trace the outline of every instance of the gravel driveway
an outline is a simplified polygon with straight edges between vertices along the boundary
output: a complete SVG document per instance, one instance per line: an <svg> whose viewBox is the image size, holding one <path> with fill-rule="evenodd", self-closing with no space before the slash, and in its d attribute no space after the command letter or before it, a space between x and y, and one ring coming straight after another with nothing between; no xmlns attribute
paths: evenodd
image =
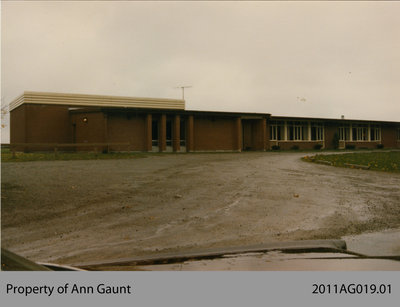
<svg viewBox="0 0 400 307"><path fill-rule="evenodd" d="M56 161L15 163L2 163L2 246L34 260L67 264L148 255L161 251L165 252L186 251L202 248L248 245L276 241L339 238L371 231L400 228L400 174L340 168L303 162L299 158L307 153L249 152L245 153L181 154L150 155L145 158L125 160Z"/></svg>

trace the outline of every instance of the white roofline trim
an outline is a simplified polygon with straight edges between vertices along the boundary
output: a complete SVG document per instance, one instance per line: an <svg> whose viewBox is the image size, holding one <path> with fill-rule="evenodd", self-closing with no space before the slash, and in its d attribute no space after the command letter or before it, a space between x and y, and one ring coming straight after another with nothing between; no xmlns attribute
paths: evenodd
<svg viewBox="0 0 400 307"><path fill-rule="evenodd" d="M10 103L10 111L18 107L23 104L45 104L56 105L79 106L115 107L136 108L172 109L177 110L185 110L185 101L177 99L153 98L134 97L116 96L97 95L79 94L52 93L42 92L23 92L25 93L18 97Z"/></svg>

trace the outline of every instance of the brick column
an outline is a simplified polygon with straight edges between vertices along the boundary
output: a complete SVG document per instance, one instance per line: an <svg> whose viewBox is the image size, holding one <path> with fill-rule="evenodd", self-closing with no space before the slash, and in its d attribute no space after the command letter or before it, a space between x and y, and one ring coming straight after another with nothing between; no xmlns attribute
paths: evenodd
<svg viewBox="0 0 400 307"><path fill-rule="evenodd" d="M151 152L152 150L152 116L151 114L147 114L146 116L145 125L145 151Z"/></svg>
<svg viewBox="0 0 400 307"><path fill-rule="evenodd" d="M173 123L173 131L172 135L173 141L173 151L175 152L179 152L180 150L180 117L179 115L175 115Z"/></svg>
<svg viewBox="0 0 400 307"><path fill-rule="evenodd" d="M162 152L166 150L166 114L162 114L160 118L159 127L159 151Z"/></svg>
<svg viewBox="0 0 400 307"><path fill-rule="evenodd" d="M241 118L239 117L238 116L235 120L235 144L236 150L241 151L242 149L242 131Z"/></svg>
<svg viewBox="0 0 400 307"><path fill-rule="evenodd" d="M268 119L270 118L266 119L266 150L269 150L270 148L270 137L271 139L270 132L270 119Z"/></svg>
<svg viewBox="0 0 400 307"><path fill-rule="evenodd" d="M189 152L194 151L194 117L193 115L189 115L188 117L187 130L187 151Z"/></svg>
<svg viewBox="0 0 400 307"><path fill-rule="evenodd" d="M108 118L107 113L103 113L104 123L104 142L106 143L110 142L108 140ZM104 147L102 150L106 149L105 150L107 151L108 154L110 148L109 148L108 144L105 149ZM113 150L112 148L111 150Z"/></svg>
<svg viewBox="0 0 400 307"><path fill-rule="evenodd" d="M262 150L264 151L266 150L267 136L267 125L266 118L263 118L262 121L262 143L263 141Z"/></svg>

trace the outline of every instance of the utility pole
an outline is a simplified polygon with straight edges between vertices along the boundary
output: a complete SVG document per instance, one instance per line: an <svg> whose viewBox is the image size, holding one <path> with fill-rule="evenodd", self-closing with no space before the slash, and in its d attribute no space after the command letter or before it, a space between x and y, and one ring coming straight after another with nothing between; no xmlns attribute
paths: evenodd
<svg viewBox="0 0 400 307"><path fill-rule="evenodd" d="M182 100L184 100L184 89L186 88L190 88L193 86L180 86L175 88L181 88L182 90Z"/></svg>

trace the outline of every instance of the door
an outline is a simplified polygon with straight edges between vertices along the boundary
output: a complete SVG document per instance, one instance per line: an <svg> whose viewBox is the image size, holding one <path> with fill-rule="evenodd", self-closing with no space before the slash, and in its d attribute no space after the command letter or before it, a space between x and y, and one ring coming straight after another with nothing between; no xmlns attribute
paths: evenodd
<svg viewBox="0 0 400 307"><path fill-rule="evenodd" d="M242 142L243 149L244 151L253 149L253 145L252 138L253 140L252 133L252 122L249 120L242 120L242 128L243 144Z"/></svg>
<svg viewBox="0 0 400 307"><path fill-rule="evenodd" d="M159 124L158 119L153 119L152 122L152 151L158 151L159 149Z"/></svg>

